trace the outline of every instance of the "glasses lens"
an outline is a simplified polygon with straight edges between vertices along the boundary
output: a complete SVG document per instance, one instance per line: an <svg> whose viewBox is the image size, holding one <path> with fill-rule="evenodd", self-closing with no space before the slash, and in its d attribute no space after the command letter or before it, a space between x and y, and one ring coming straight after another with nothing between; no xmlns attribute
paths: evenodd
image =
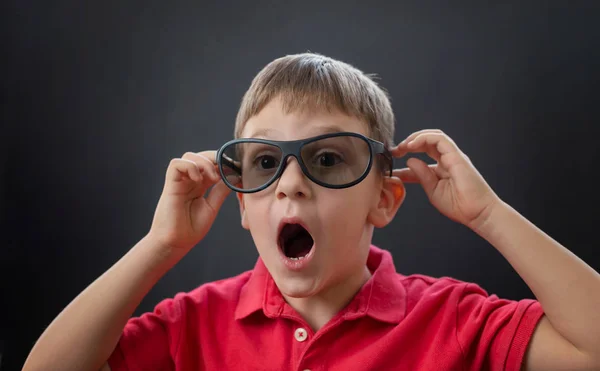
<svg viewBox="0 0 600 371"><path fill-rule="evenodd" d="M225 181L234 187L243 190L249 190L261 187L267 183L274 177L281 162L282 154L281 150L275 146L267 144L255 142L241 142L231 144L224 149L221 156L221 169L225 177Z"/></svg>
<svg viewBox="0 0 600 371"><path fill-rule="evenodd" d="M301 153L302 159L308 170L310 175L322 182L331 185L345 185L353 182L360 178L365 172L369 163L370 155L370 148L368 143L362 138L351 136L339 136L318 140L310 143L302 147Z"/></svg>

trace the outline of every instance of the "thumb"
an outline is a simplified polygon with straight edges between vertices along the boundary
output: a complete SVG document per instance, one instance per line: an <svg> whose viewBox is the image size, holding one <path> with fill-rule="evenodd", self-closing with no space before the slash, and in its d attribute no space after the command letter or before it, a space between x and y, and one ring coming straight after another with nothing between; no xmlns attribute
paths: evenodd
<svg viewBox="0 0 600 371"><path fill-rule="evenodd" d="M431 197L439 180L433 168L429 167L425 162L416 158L412 158L407 161L407 165L412 171L414 175L418 180L428 197Z"/></svg>
<svg viewBox="0 0 600 371"><path fill-rule="evenodd" d="M221 179L213 186L206 198L208 205L217 213L224 201L231 191L231 190Z"/></svg>

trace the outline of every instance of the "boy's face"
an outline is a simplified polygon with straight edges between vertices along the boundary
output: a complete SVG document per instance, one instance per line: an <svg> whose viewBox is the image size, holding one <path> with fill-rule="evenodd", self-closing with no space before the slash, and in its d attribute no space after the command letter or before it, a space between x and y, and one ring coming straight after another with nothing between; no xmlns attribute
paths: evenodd
<svg viewBox="0 0 600 371"><path fill-rule="evenodd" d="M398 179L384 177L378 173L378 166L373 166L369 175L361 182L351 187L342 189L329 189L312 182L303 173L296 159L291 156L280 178L264 190L249 194L238 194L243 227L250 231L259 253L263 261L283 295L295 298L303 298L323 294L332 288L362 279L374 226L383 227L392 219L403 198L397 190L403 186ZM258 114L247 121L241 137L289 141L307 138L334 131L355 132L368 136L367 125L358 119L336 112L285 113L279 99L274 99ZM286 224L300 224L304 227L290 226Z"/></svg>

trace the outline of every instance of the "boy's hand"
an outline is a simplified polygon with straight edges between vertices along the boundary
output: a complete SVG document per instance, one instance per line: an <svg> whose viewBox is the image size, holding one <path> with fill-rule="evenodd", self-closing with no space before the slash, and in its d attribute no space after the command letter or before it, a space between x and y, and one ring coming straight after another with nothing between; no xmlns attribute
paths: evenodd
<svg viewBox="0 0 600 371"><path fill-rule="evenodd" d="M425 191L431 203L444 215L455 221L459 222L472 229L477 229L486 219L494 205L498 204L499 198L479 173L465 154L461 152L452 139L439 130L428 129L413 133L391 150L394 157L402 157L409 153L424 152L438 163L430 166L418 158L411 158L407 160L407 168L394 170L393 174L407 183L420 183Z"/></svg>
<svg viewBox="0 0 600 371"><path fill-rule="evenodd" d="M166 173L166 177L163 191L157 206L150 231L148 236L158 242L167 249L169 253L176 252L186 253L206 235L212 225L219 210L230 190L221 179L216 168L215 151L204 151L206 152L194 153L188 152L181 158L171 160ZM204 197L208 189L214 185L208 196Z"/></svg>

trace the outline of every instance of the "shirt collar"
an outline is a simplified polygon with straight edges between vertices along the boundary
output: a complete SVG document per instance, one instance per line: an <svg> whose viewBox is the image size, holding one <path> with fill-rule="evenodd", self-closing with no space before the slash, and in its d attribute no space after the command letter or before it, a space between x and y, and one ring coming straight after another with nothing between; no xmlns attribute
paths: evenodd
<svg viewBox="0 0 600 371"><path fill-rule="evenodd" d="M371 244L367 261L367 266L372 273L372 277L366 282L348 305L342 310L345 319L355 319L366 315L383 322L398 324L404 316L406 307L406 292L396 271L391 254ZM248 281L242 289L235 313L235 319L242 319L262 309L263 314L270 318L278 318L281 314L294 313L293 309L287 304L263 262L259 257Z"/></svg>

